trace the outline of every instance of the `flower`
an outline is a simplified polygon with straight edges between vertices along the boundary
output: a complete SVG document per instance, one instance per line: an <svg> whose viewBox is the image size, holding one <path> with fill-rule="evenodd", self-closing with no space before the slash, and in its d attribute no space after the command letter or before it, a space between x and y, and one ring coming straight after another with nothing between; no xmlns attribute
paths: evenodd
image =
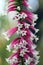
<svg viewBox="0 0 43 65"><path fill-rule="evenodd" d="M30 58L29 56L25 63L25 65L31 64L30 63L32 60L31 56Z"/></svg>
<svg viewBox="0 0 43 65"><path fill-rule="evenodd" d="M21 30L19 28L16 33L20 35L21 34Z"/></svg>
<svg viewBox="0 0 43 65"><path fill-rule="evenodd" d="M9 38L17 31L17 27L13 28L9 30L7 32L1 33L5 36L5 40L6 38L9 42Z"/></svg>
<svg viewBox="0 0 43 65"><path fill-rule="evenodd" d="M19 7L18 5L17 10L20 10L20 6Z"/></svg>
<svg viewBox="0 0 43 65"><path fill-rule="evenodd" d="M7 49L10 53L12 47L10 46L12 45L7 45L6 51Z"/></svg>
<svg viewBox="0 0 43 65"><path fill-rule="evenodd" d="M17 25L18 29L19 29L23 27L23 24L18 23L20 24Z"/></svg>
<svg viewBox="0 0 43 65"><path fill-rule="evenodd" d="M26 35L27 31L22 30L21 32L22 36Z"/></svg>
<svg viewBox="0 0 43 65"><path fill-rule="evenodd" d="M36 43L39 39L36 35L35 38Z"/></svg>
<svg viewBox="0 0 43 65"><path fill-rule="evenodd" d="M9 58L5 60L11 64L19 62L17 61L19 60L15 57L14 57L11 59Z"/></svg>
<svg viewBox="0 0 43 65"><path fill-rule="evenodd" d="M22 30L18 29L17 31L17 35L18 34L23 36L26 35L27 31Z"/></svg>
<svg viewBox="0 0 43 65"><path fill-rule="evenodd" d="M23 11L21 17L22 18L24 18L24 20L27 16Z"/></svg>
<svg viewBox="0 0 43 65"><path fill-rule="evenodd" d="M37 47L34 43L31 48L34 49Z"/></svg>
<svg viewBox="0 0 43 65"><path fill-rule="evenodd" d="M27 50L28 49L22 49L20 53L20 57L21 55L23 57L25 53Z"/></svg>
<svg viewBox="0 0 43 65"><path fill-rule="evenodd" d="M40 29L35 29L36 34L39 30Z"/></svg>
<svg viewBox="0 0 43 65"><path fill-rule="evenodd" d="M36 24L37 23L33 23L32 26L34 27Z"/></svg>
<svg viewBox="0 0 43 65"><path fill-rule="evenodd" d="M7 33L1 33L4 35L5 39L7 39L9 42L9 37L5 34Z"/></svg>
<svg viewBox="0 0 43 65"><path fill-rule="evenodd" d="M19 58L18 60L19 54L18 56L18 51L13 54L8 58L6 60L8 63L13 64L18 63Z"/></svg>
<svg viewBox="0 0 43 65"><path fill-rule="evenodd" d="M29 28L30 24L26 24L25 22L25 28Z"/></svg>
<svg viewBox="0 0 43 65"><path fill-rule="evenodd" d="M39 51L34 50L33 53L35 56L39 54Z"/></svg>
<svg viewBox="0 0 43 65"><path fill-rule="evenodd" d="M34 15L33 16L33 22L37 20L38 19L38 15L36 14Z"/></svg>
<svg viewBox="0 0 43 65"><path fill-rule="evenodd" d="M38 19L38 15L37 14L33 14L32 12L22 9L22 7L21 6L29 8L27 7L31 8L30 7L27 2L27 0L23 0L18 2L17 0L9 0L7 9L8 17L9 19L15 22L16 20L18 22L17 26L11 29L6 32L3 33L3 34L8 41L9 41L9 38L13 35L15 34L13 33L17 33L18 37L16 38L12 41L11 42L9 45L7 45L6 51L7 49L10 53L11 49L13 53L8 59L5 60L11 65L20 65L21 61L21 56L23 58L25 65L37 65L35 64L39 63L39 58L38 54L39 56L39 51L36 51L36 47L38 47L34 44L33 40L37 41L36 42L40 39L38 37L37 39L36 33L40 30L35 28L36 23L33 21L36 21ZM32 31L31 30L35 31L35 35ZM20 4L19 5L19 3L20 3Z"/></svg>

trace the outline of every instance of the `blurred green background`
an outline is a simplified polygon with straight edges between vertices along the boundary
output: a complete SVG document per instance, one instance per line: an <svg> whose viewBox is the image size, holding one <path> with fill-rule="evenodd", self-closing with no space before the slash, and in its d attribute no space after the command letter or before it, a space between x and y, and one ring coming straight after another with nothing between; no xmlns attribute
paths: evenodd
<svg viewBox="0 0 43 65"><path fill-rule="evenodd" d="M8 64L5 60L6 57L10 57L8 56L12 53L9 53L6 49L6 45L8 45L13 38L13 37L17 37L14 35L9 42L5 40L3 36L2 37L1 33L7 30L13 26L14 26L14 24L9 22L6 16L0 16L0 65L8 65ZM41 30L36 34L39 36L39 40L36 44L37 46L37 50L41 51L40 52L39 56L40 54L40 60L38 61L40 61L38 65L43 65L43 0L39 0L39 8L36 13L37 13L39 18L36 23L37 23L36 28L39 28Z"/></svg>

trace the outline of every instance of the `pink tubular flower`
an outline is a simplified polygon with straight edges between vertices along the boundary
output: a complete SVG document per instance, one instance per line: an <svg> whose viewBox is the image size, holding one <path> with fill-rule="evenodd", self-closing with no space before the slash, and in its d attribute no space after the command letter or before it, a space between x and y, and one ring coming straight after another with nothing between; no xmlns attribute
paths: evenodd
<svg viewBox="0 0 43 65"><path fill-rule="evenodd" d="M14 0L10 0L8 4L8 12L13 11L17 8L16 7L14 4L15 3Z"/></svg>
<svg viewBox="0 0 43 65"><path fill-rule="evenodd" d="M3 33L3 34L8 41L10 37L17 31L17 27L16 27L14 28L13 28L9 30L8 31Z"/></svg>
<svg viewBox="0 0 43 65"><path fill-rule="evenodd" d="M5 60L11 64L18 64L19 60L19 55L18 51L12 55L7 59Z"/></svg>
<svg viewBox="0 0 43 65"><path fill-rule="evenodd" d="M30 5L26 2L28 2L28 0L23 0L22 2L23 6L28 7L26 8L32 9Z"/></svg>
<svg viewBox="0 0 43 65"><path fill-rule="evenodd" d="M7 48L6 48L10 53L11 49L13 54L8 59L6 59L7 62L10 63L10 65L20 65L21 62L21 57L24 59L24 63L25 65L37 65L39 63L39 58L40 58L40 56L38 56L39 55L39 52L38 51L36 51L36 48L37 46L34 44L34 42L33 42L34 39L37 42L37 40L39 40L39 38L37 38L37 36L35 35L40 30L35 28L36 23L34 21L36 21L38 18L37 14L34 14L32 12L22 9L22 7L20 5L17 7L17 5L18 3L16 2L16 0L9 0L9 2L8 2L8 9L7 9L7 12L10 18L11 17L14 20L14 23L15 21L18 21L18 23L17 26L7 31L7 32L3 33L3 34L8 41L10 37L15 33L17 33L17 35L20 35L18 36L19 37L14 39L9 45L7 45ZM28 0L22 0L22 1L20 1L20 4L26 7L29 7L29 5L27 3ZM31 29L34 31L35 31L35 34L33 34L33 32L31 31ZM17 0L18 1L18 0ZM22 9L22 10L21 9ZM12 14L12 15L11 15Z"/></svg>
<svg viewBox="0 0 43 65"><path fill-rule="evenodd" d="M28 6L30 6L26 3L27 1L28 0L23 0L22 4L27 7Z"/></svg>
<svg viewBox="0 0 43 65"><path fill-rule="evenodd" d="M14 2L14 0L9 0L10 2Z"/></svg>
<svg viewBox="0 0 43 65"><path fill-rule="evenodd" d="M9 45L8 44L6 49L10 52L11 50L14 46L15 45L17 44L19 40L18 39L17 37L16 39L14 39Z"/></svg>
<svg viewBox="0 0 43 65"><path fill-rule="evenodd" d="M32 12L25 10L24 9L21 13L25 12L24 13L28 16L24 19L30 22L31 24L35 22L33 21L36 21L38 18L37 14L33 14Z"/></svg>

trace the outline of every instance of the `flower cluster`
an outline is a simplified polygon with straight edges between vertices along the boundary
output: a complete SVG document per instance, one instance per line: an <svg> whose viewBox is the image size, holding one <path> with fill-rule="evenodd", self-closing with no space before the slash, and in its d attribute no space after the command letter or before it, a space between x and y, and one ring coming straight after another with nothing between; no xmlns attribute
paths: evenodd
<svg viewBox="0 0 43 65"><path fill-rule="evenodd" d="M26 10L22 10L22 11L20 11L21 9L20 6L17 7L16 5L13 5L16 4L16 1L15 0L9 0L9 2L8 3L10 4L8 5L8 9L7 11L9 15L9 13L15 13L13 14L14 16L12 17L14 19L14 21L17 20L18 22L17 26L7 31L8 31L3 33L4 36L5 36L6 39L9 41L10 38L14 33L17 33L17 35L19 35L19 37L18 38L16 38L9 45L8 44L6 49L10 52L12 50L12 52L13 54L8 59L5 60L12 65L20 65L21 61L20 57L23 57L24 60L24 63L25 65L36 65L37 63L39 63L39 58L40 56L38 56L39 55L39 51L36 51L36 48L37 46L33 42L34 39L37 42L37 40L39 40L39 38L37 38L37 36L35 35L40 30L35 28L36 23L34 21L36 21L38 18L37 14L34 14L31 12ZM23 0L22 3L22 5L27 7L31 7L27 4L27 0ZM35 31L35 34L31 30ZM19 11L18 11L19 10ZM19 12L20 11L20 12ZM11 15L12 16L12 15ZM27 22L26 22L27 21ZM13 49L13 50L12 49Z"/></svg>

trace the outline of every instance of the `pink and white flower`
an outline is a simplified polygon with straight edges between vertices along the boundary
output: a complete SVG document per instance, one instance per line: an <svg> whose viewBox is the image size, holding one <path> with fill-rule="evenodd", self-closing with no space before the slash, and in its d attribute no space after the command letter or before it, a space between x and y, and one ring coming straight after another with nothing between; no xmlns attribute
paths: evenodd
<svg viewBox="0 0 43 65"><path fill-rule="evenodd" d="M10 37L17 31L17 27L16 27L14 28L13 28L9 30L6 32L2 33L8 41Z"/></svg>
<svg viewBox="0 0 43 65"><path fill-rule="evenodd" d="M21 10L21 7L20 6L17 6L15 5L16 4L16 0L9 0L8 4L7 13L8 13L8 15L12 19L12 22L14 20L15 21L15 20L18 21L18 23L17 26L7 31L8 31L3 33L4 36L5 36L6 39L9 40L10 37L15 34L14 33L17 33L19 35L18 38L16 38L9 45L8 44L6 49L10 52L12 48L12 52L14 53L8 59L6 59L7 62L10 63L10 65L19 65L21 61L20 57L23 57L25 62L24 63L25 63L25 65L36 65L37 63L39 63L39 56L38 56L39 55L39 52L38 51L36 51L36 48L37 46L33 43L33 41L35 39L35 41L37 42L37 40L39 40L39 38L37 38L37 36L35 35L39 31L39 29L37 29L34 27L36 24L34 21L36 21L38 18L37 14L34 14L31 12L26 10L19 11ZM28 0L24 0L22 1L22 5L26 7L31 7L27 3ZM30 28L35 31L35 34L33 34L33 32L30 30ZM25 22L28 21L28 23ZM19 12L20 11L20 12Z"/></svg>

